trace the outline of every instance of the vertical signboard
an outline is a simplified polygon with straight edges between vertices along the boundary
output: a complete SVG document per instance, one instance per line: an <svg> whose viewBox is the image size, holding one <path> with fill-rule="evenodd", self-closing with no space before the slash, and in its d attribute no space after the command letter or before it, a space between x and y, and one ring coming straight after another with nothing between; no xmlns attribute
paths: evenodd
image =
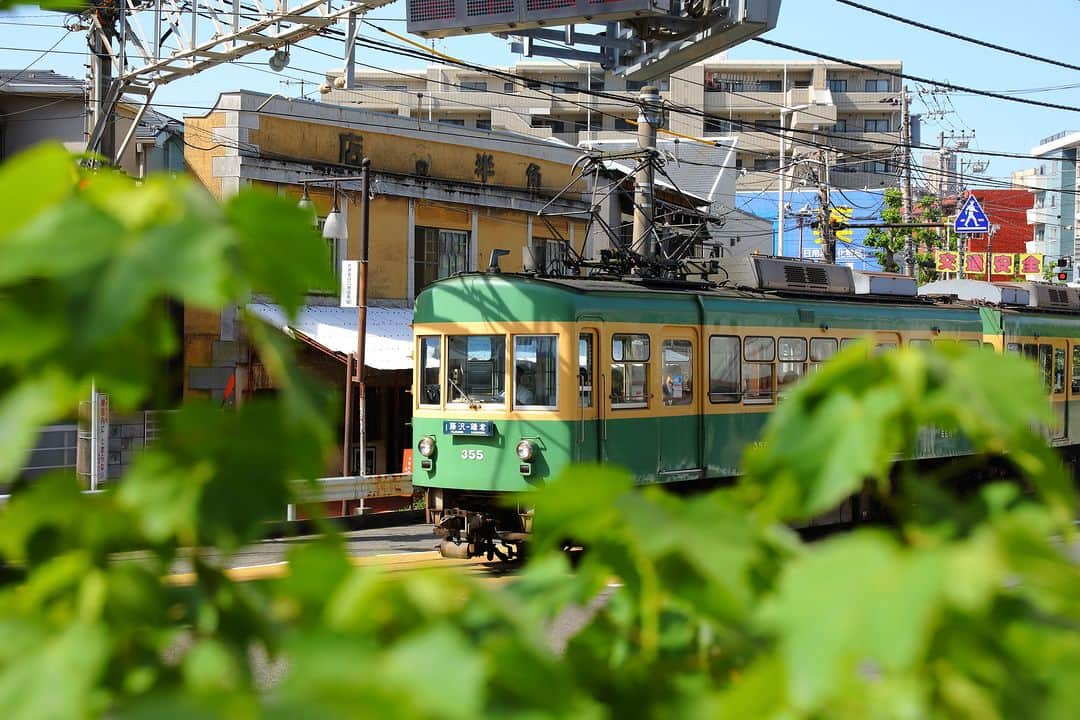
<svg viewBox="0 0 1080 720"><path fill-rule="evenodd" d="M340 307L358 307L358 287L359 261L353 260L347 260L341 262L341 284Z"/></svg>
<svg viewBox="0 0 1080 720"><path fill-rule="evenodd" d="M108 467L109 419L109 402L108 395L93 388L91 402L91 452L90 475L90 490L97 490L101 482L107 479Z"/></svg>

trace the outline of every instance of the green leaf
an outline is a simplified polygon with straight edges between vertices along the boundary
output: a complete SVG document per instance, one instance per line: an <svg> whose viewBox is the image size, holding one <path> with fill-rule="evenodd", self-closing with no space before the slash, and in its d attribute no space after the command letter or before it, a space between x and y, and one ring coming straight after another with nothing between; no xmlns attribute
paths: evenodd
<svg viewBox="0 0 1080 720"><path fill-rule="evenodd" d="M280 303L290 317L294 317L305 293L311 290L333 287L327 244L313 232L309 217L289 199L260 191L253 190L235 196L228 201L225 211L236 235L240 269L255 290L268 293Z"/></svg>
<svg viewBox="0 0 1080 720"><path fill-rule="evenodd" d="M123 227L111 217L77 197L28 221L18 230L4 237L0 243L5 262L0 265L0 286L12 285L14 281L29 278L65 278L81 273L91 272L105 261L118 245L117 240L125 231Z"/></svg>
<svg viewBox="0 0 1080 720"><path fill-rule="evenodd" d="M242 683L244 675L234 654L220 641L211 638L199 639L186 654L183 661L183 672L185 683L188 689L196 694L223 693L237 690Z"/></svg>
<svg viewBox="0 0 1080 720"><path fill-rule="evenodd" d="M929 643L942 601L947 567L941 555L929 552L907 553L883 536L865 531L820 543L813 551L794 560L782 575L776 598L761 608L760 623L778 635L779 650L788 680L788 693L794 706L806 710L825 707L829 698L839 696L842 689L879 673L890 674L911 671L916 667Z"/></svg>
<svg viewBox="0 0 1080 720"><path fill-rule="evenodd" d="M4 205L4 212L0 214L0 249L6 254L6 237L49 208L59 205L62 200L70 196L77 178L76 165L73 156L58 143L41 144L7 159L0 166L0 196L8 200Z"/></svg>
<svg viewBox="0 0 1080 720"><path fill-rule="evenodd" d="M410 699L422 713L430 717L454 718L469 720L479 716L484 705L484 688L485 674L483 657L461 633L447 625L439 624L409 637L391 649L380 669L382 680L408 689L411 695ZM424 682L414 682L418 678L423 678Z"/></svg>
<svg viewBox="0 0 1080 720"><path fill-rule="evenodd" d="M23 646L17 657L6 658L0 669L0 707L4 708L4 716L11 720L47 720L94 716L104 709L107 696L99 689L109 652L109 638L106 629L100 624L73 623L55 635L40 636L32 646ZM11 620L0 621L0 645L13 638Z"/></svg>

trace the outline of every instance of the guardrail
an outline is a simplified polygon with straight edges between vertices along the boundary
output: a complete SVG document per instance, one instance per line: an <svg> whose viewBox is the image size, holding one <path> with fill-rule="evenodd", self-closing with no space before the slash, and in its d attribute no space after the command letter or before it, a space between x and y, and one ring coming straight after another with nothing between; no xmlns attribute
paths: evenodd
<svg viewBox="0 0 1080 720"><path fill-rule="evenodd" d="M299 499L309 502L340 501L403 495L411 495L413 491L410 473L398 473L363 476L348 476L317 479L314 483L301 482L296 484Z"/></svg>
<svg viewBox="0 0 1080 720"><path fill-rule="evenodd" d="M297 481L295 485L297 499L303 502L328 502L366 499L370 498L411 495L413 491L410 473L398 473L364 476L350 476L323 478L318 479L313 482ZM288 520L295 520L295 505L289 505L287 510ZM0 498L0 505L6 504L12 496L4 493ZM103 490L88 491L84 494L96 494Z"/></svg>

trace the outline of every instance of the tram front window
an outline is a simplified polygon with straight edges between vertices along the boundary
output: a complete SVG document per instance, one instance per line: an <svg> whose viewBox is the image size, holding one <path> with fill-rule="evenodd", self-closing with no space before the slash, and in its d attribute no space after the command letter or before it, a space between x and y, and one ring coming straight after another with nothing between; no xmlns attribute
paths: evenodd
<svg viewBox="0 0 1080 720"><path fill-rule="evenodd" d="M447 344L447 361L446 392L449 403L504 403L506 376L505 359L506 341L503 335L483 335L479 336L449 336Z"/></svg>

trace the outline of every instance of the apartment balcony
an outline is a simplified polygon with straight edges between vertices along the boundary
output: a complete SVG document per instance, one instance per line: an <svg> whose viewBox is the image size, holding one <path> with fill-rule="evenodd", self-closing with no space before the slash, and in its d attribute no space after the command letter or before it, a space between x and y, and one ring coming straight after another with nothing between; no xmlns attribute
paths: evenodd
<svg viewBox="0 0 1080 720"><path fill-rule="evenodd" d="M736 93L719 91L705 92L704 101L704 108L706 112L746 112L777 113L779 109L786 106L786 97L784 92L767 92L753 91Z"/></svg>
<svg viewBox="0 0 1080 720"><path fill-rule="evenodd" d="M607 141L635 142L636 130L632 129L628 130L603 130L595 129L590 132L582 131L576 133L577 138L577 144L585 144L590 142ZM593 128L600 128L600 122L597 121Z"/></svg>
<svg viewBox="0 0 1080 720"><path fill-rule="evenodd" d="M853 153L876 153L884 155L890 154L901 141L899 132L855 132L845 133L830 131L827 135L815 136L814 141L820 143L827 144L842 152Z"/></svg>
<svg viewBox="0 0 1080 720"><path fill-rule="evenodd" d="M477 91L443 91L423 92L419 98L416 91L361 89L352 91L335 90L323 97L325 102L341 104L352 104L377 111L398 113L399 108L416 109L419 105L425 114L430 108L434 113L482 111L496 107L507 108L527 114L539 114L546 115L552 112L552 101L549 97L530 93L508 94Z"/></svg>
<svg viewBox="0 0 1080 720"><path fill-rule="evenodd" d="M514 94L495 93L479 91L437 91L424 94L423 102L426 107L429 102L434 103L434 109L467 111L471 109L483 109L495 107L509 108L515 110L525 111L531 114L550 114L552 110L552 101L549 97L530 93ZM418 101L414 93L412 99L413 105Z"/></svg>
<svg viewBox="0 0 1080 720"><path fill-rule="evenodd" d="M1061 223L1060 207L1043 207L1041 208L1031 208L1026 210L1027 223L1034 225L1042 224L1057 225Z"/></svg>
<svg viewBox="0 0 1080 720"><path fill-rule="evenodd" d="M637 114L637 108L629 99L625 102L603 98L581 93L571 93L567 94L559 94L552 98L544 98L549 101L552 114L571 115L580 114L589 110L620 116L636 118Z"/></svg>
<svg viewBox="0 0 1080 720"><path fill-rule="evenodd" d="M322 96L322 101L329 104L335 104L357 106L373 111L397 114L402 107L413 108L417 107L417 99L414 94L403 91L368 90L364 89L352 90L335 89Z"/></svg>
<svg viewBox="0 0 1080 720"><path fill-rule="evenodd" d="M1027 189L1036 192L1046 191L1052 189L1060 177L1056 175L1040 174L1024 175L1020 180L1022 186Z"/></svg>
<svg viewBox="0 0 1080 720"><path fill-rule="evenodd" d="M518 133L543 138L551 137L553 133L551 127L532 127L529 116L507 109L495 107L491 111L491 121L493 129Z"/></svg>
<svg viewBox="0 0 1080 720"><path fill-rule="evenodd" d="M898 92L839 92L833 91L832 98L839 111L848 112L854 111L871 112L883 112L893 99L898 98Z"/></svg>
<svg viewBox="0 0 1080 720"><path fill-rule="evenodd" d="M727 111L778 113L780 109L802 105L811 105L825 109L832 104L831 93L826 89L803 87L801 88L789 88L786 92L774 91L735 91L731 92L722 90L708 91L704 92L704 107L706 111L729 112Z"/></svg>

